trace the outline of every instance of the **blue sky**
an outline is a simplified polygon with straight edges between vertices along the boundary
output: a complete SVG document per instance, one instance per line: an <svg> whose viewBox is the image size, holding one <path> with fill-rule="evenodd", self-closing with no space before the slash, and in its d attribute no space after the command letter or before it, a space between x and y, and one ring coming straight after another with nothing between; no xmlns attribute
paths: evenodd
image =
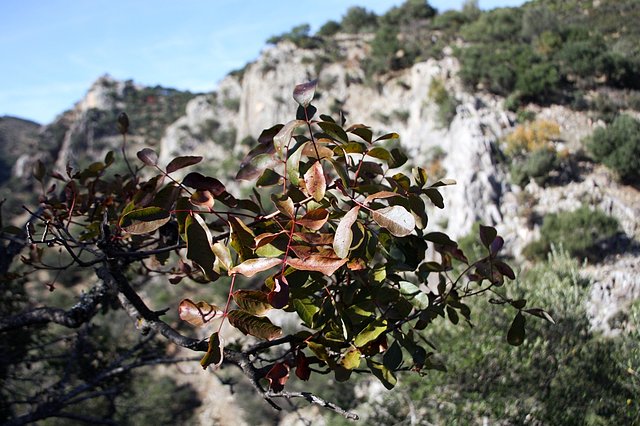
<svg viewBox="0 0 640 426"><path fill-rule="evenodd" d="M107 73L119 79L132 79L141 84L159 85L197 92L214 90L219 80L230 71L241 67L258 56L269 36L282 33L301 23L310 23L313 31L329 19L339 20L350 5L363 5L379 14L403 2L399 0L325 0L312 2L288 0L274 1L190 0L180 1L158 0L1 0L0 5L0 50L3 59L0 68L0 115L13 115L44 123L51 122L56 115L71 107L100 75ZM479 0L479 6L485 9L523 4L523 0ZM463 0L434 0L429 3L441 11L452 8L459 8Z"/></svg>

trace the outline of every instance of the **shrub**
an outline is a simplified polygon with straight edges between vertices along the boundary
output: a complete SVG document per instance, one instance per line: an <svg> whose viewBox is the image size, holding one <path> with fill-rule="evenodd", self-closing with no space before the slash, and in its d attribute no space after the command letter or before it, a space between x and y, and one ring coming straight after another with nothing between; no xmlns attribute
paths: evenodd
<svg viewBox="0 0 640 426"><path fill-rule="evenodd" d="M593 210L585 205L574 211L550 214L546 216L540 229L541 239L526 246L523 253L528 259L544 259L551 249L552 245L561 244L571 256L578 258L587 258L593 261L600 261L606 254L606 245L619 231L618 221L599 210Z"/></svg>
<svg viewBox="0 0 640 426"><path fill-rule="evenodd" d="M505 138L506 145L505 150L505 154L512 156L522 156L542 148L547 148L552 140L559 138L560 134L560 130L559 126L556 122L547 120L536 120L536 121L519 125Z"/></svg>
<svg viewBox="0 0 640 426"><path fill-rule="evenodd" d="M378 25L378 18L375 13L362 7L355 6L348 9L341 22L342 30L346 33L352 34L374 32Z"/></svg>
<svg viewBox="0 0 640 426"><path fill-rule="evenodd" d="M609 127L597 129L587 143L588 148L595 160L603 163L616 171L624 183L636 184L640 183L640 121L628 115L620 115L613 121Z"/></svg>
<svg viewBox="0 0 640 426"><path fill-rule="evenodd" d="M444 128L448 128L456 114L456 110L459 103L454 96L451 95L446 88L442 80L434 78L430 82L428 95L438 107L437 117L439 126Z"/></svg>
<svg viewBox="0 0 640 426"><path fill-rule="evenodd" d="M342 29L340 24L337 22L333 20L329 20L318 29L317 35L324 37L329 37L334 35L340 31Z"/></svg>
<svg viewBox="0 0 640 426"><path fill-rule="evenodd" d="M532 178L540 185L544 186L550 178L550 172L559 166L559 161L556 151L547 147L543 147L538 149L524 159L519 159L513 162L510 170L513 183L522 187L524 187Z"/></svg>

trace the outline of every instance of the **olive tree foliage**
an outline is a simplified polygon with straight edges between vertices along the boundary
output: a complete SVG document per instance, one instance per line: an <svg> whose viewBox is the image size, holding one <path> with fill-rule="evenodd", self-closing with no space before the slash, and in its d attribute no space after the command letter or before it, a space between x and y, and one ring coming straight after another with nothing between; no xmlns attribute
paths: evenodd
<svg viewBox="0 0 640 426"><path fill-rule="evenodd" d="M277 398L302 398L353 419L358 417L315 394L285 390L290 375L304 382L312 375L330 375L343 382L355 374L376 376L388 390L393 388L401 371L421 373L444 368L421 333L435 321L447 318L454 324L471 323L473 317L466 299L482 296L513 311L514 317L505 339L514 346L523 343L526 315L552 320L542 309L528 307L524 299L513 300L505 296L501 288L516 276L500 254L504 242L493 227L480 226L479 233L485 252L483 258L470 263L456 243L443 233L427 230L429 208L445 208L440 189L455 182L448 179L431 182L424 169L417 167L405 174L406 156L397 145L398 134L377 135L366 125L340 122L318 113L312 104L316 82L296 85L293 96L299 106L294 120L264 130L240 166L236 179L254 180L256 188L248 199L235 198L218 179L192 171L181 179L174 177L176 171L199 164L201 157L180 156L161 166L155 152L147 147L138 152L138 165L124 157L129 172L124 175L109 175L115 153L79 172L50 173L62 190L43 184L40 207L34 210L25 230L6 227L2 236L23 247L21 261L33 269L47 269L46 252L53 250L67 254L68 265L93 270L98 282L69 310L39 307L0 320L0 332L53 323L72 328L93 320L101 306L118 305L132 317L139 332L156 334L174 344L203 354L200 362L204 370L236 365L265 400L277 408ZM191 280L209 286L226 286L227 300L218 306L210 300L194 300L188 296L169 307L150 307L140 290L142 273L163 278L168 286ZM179 317L192 332L162 320L169 308L178 310ZM294 317L298 329L285 334L275 318ZM221 327L225 322L249 338L232 341ZM128 118L122 113L118 121L125 148ZM33 176L44 183L48 174L40 163ZM208 327L207 338L197 338L196 327ZM282 310L286 315L267 315Z"/></svg>

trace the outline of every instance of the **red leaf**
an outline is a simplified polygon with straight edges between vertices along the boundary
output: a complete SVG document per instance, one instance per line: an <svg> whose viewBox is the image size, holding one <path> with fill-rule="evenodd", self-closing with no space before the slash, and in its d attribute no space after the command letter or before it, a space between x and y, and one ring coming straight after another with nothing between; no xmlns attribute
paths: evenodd
<svg viewBox="0 0 640 426"><path fill-rule="evenodd" d="M309 380L311 371L309 367L309 363L307 358L301 350L296 356L296 368L295 373L297 377L301 380L305 381Z"/></svg>
<svg viewBox="0 0 640 426"><path fill-rule="evenodd" d="M279 362L274 364L265 377L269 382L270 389L277 393L282 391L289 377L289 366L281 362Z"/></svg>

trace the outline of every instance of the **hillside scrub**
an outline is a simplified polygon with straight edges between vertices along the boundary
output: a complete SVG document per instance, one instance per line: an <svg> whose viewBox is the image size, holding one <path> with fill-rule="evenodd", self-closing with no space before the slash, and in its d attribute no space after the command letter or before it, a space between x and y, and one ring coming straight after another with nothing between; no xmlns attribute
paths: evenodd
<svg viewBox="0 0 640 426"><path fill-rule="evenodd" d="M623 114L616 117L610 125L605 128L597 128L587 142L587 147L595 160L603 163L617 172L623 182L633 184L640 184L640 121L626 114Z"/></svg>

